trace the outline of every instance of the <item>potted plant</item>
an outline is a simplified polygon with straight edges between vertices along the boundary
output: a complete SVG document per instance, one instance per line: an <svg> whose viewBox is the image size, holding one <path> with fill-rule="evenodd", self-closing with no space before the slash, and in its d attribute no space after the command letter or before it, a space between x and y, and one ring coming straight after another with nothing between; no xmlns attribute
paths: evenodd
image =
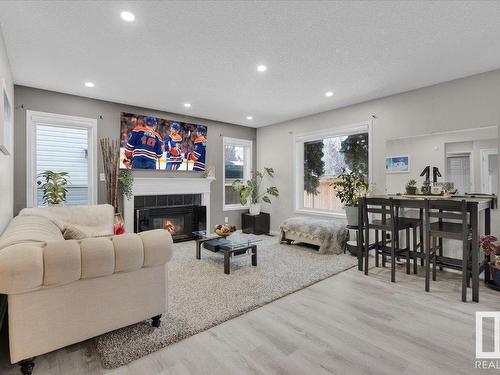
<svg viewBox="0 0 500 375"><path fill-rule="evenodd" d="M68 173L66 172L44 171L37 176L45 181L44 182L40 181L37 182L41 187L43 191L43 202L50 206L59 205L65 202L67 193L67 189L68 181L67 179Z"/></svg>
<svg viewBox="0 0 500 375"><path fill-rule="evenodd" d="M494 257L494 261L489 262L488 264L490 271L491 278L491 282L496 289L500 289L500 243L496 237L491 235L486 235L481 237L480 242L480 248L482 249L486 256L489 256L491 261L491 255L495 256Z"/></svg>
<svg viewBox="0 0 500 375"><path fill-rule="evenodd" d="M417 181L413 179L411 179L407 182L406 187L406 194L411 195L416 195L417 191Z"/></svg>
<svg viewBox="0 0 500 375"><path fill-rule="evenodd" d="M358 224L358 205L360 197L366 194L368 187L365 176L358 172L354 171L349 172L344 168L342 172L338 177L336 181L331 184L332 185L336 195L344 206L348 225L357 226Z"/></svg>
<svg viewBox="0 0 500 375"><path fill-rule="evenodd" d="M267 187L263 193L259 193L261 190L261 185L265 177L268 176L271 178L275 177L273 168L264 167L264 172L257 171L252 173L252 178L244 184L241 180L235 180L232 185L235 190L239 192L240 198L240 203L245 206L250 202L250 215L259 215L261 210L261 205L260 200L270 204L271 202L270 196L277 197L279 196L279 190L274 186Z"/></svg>

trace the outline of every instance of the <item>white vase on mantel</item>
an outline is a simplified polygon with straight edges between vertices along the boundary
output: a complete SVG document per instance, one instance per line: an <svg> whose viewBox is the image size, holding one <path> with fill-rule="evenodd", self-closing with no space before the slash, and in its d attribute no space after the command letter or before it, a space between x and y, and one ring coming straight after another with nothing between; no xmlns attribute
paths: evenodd
<svg viewBox="0 0 500 375"><path fill-rule="evenodd" d="M250 215L255 216L255 215L259 215L261 211L261 204L259 203L253 203L255 204L250 204L249 211Z"/></svg>

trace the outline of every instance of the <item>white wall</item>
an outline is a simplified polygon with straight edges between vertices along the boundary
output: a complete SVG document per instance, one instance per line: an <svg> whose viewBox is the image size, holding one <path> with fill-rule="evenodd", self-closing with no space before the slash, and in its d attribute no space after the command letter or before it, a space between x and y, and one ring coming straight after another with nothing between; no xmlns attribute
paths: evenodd
<svg viewBox="0 0 500 375"><path fill-rule="evenodd" d="M12 216L13 208L13 156L7 156L0 152L0 233L2 233ZM0 29L0 80L4 79L9 98L14 101L13 82L9 63L2 34ZM3 124L0 124L0 134L3 134ZM1 92L0 95L4 95Z"/></svg>
<svg viewBox="0 0 500 375"><path fill-rule="evenodd" d="M454 130L500 125L500 69L490 72L355 105L313 115L258 129L257 134L257 164L260 169L264 166L274 167L276 174L275 182L280 191L280 196L271 206L265 205L263 210L271 213L271 225L273 230L277 230L282 220L293 215L293 134L343 126L372 119L372 115L377 116L373 121L373 178L380 193L385 191L386 177L384 167L387 139L405 137ZM497 210L492 212L492 232L500 234L500 215Z"/></svg>

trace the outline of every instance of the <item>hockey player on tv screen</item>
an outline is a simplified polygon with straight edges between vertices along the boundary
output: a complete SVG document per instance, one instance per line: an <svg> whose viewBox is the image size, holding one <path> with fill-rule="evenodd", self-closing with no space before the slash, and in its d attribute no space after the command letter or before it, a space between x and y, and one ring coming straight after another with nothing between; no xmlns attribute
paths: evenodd
<svg viewBox="0 0 500 375"><path fill-rule="evenodd" d="M137 126L131 131L131 135L125 147L125 157L131 161L132 169L156 169L157 161L162 157L163 151L162 147L163 141L160 135L154 130L157 123L156 117L148 116L144 122L143 118L137 118Z"/></svg>
<svg viewBox="0 0 500 375"><path fill-rule="evenodd" d="M182 151L182 138L180 134L180 124L176 122L173 122L170 127L170 135L165 139L164 146L166 153L167 162L166 165L166 170L178 170L181 165L183 160Z"/></svg>
<svg viewBox="0 0 500 375"><path fill-rule="evenodd" d="M187 159L194 161L193 171L205 171L206 149L206 144L207 140L206 138L207 130L206 126L198 125L196 129L196 137L194 141L193 150L187 154Z"/></svg>

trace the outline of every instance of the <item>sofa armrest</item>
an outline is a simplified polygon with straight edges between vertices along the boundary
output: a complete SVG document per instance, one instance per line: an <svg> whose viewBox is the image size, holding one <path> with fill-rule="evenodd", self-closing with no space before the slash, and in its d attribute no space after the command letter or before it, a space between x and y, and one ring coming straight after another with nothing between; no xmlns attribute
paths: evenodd
<svg viewBox="0 0 500 375"><path fill-rule="evenodd" d="M5 294L10 294L14 292L28 292L34 290L40 289L43 283L44 266L43 261L43 248L34 244L29 244L25 243L12 245L5 248L0 251L0 293Z"/></svg>
<svg viewBox="0 0 500 375"><path fill-rule="evenodd" d="M172 238L168 231L162 230L154 230L135 234L125 234L111 237L89 238L80 241L72 240L64 240L50 241L41 246L30 244L20 244L7 247L0 251L0 293L7 294L19 294L39 289L45 287L54 287L67 284L78 280L109 276L115 273L132 272L145 267L153 267L160 266L168 262L172 256Z"/></svg>
<svg viewBox="0 0 500 375"><path fill-rule="evenodd" d="M173 252L173 241L172 237L168 231L161 229L156 230L152 230L139 233L139 235L142 241L144 249L144 262L143 267L148 267L157 266L168 262L171 260Z"/></svg>

